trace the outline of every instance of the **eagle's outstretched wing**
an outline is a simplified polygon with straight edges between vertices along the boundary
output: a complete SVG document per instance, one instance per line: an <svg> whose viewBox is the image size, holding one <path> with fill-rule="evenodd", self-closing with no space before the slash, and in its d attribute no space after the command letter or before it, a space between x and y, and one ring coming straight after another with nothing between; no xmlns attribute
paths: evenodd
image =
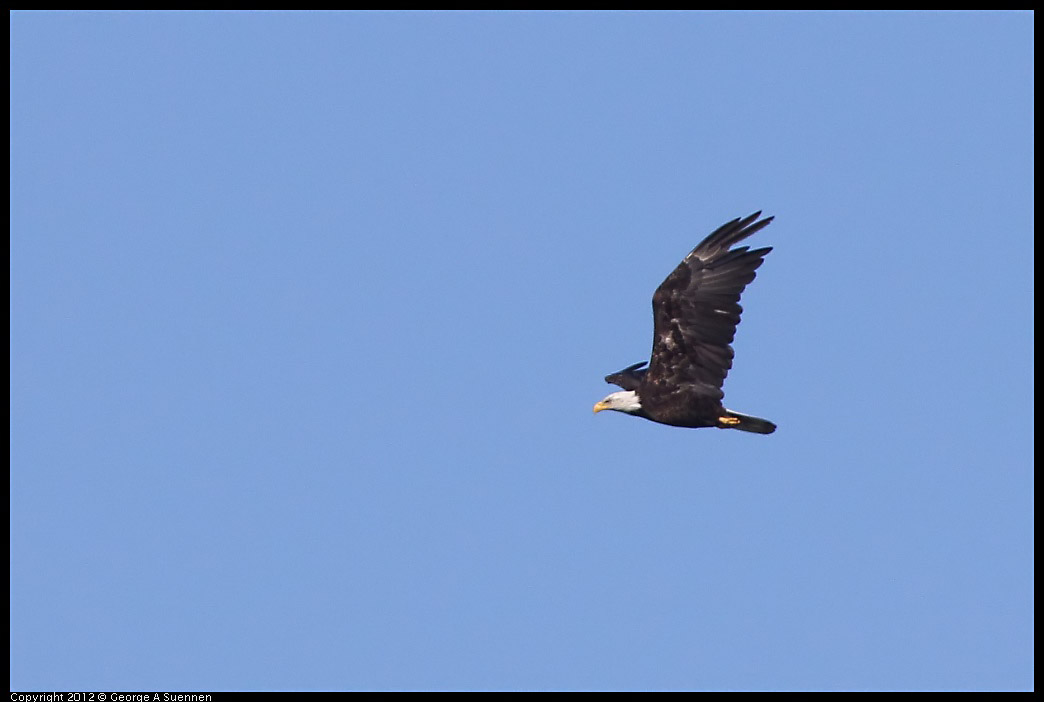
<svg viewBox="0 0 1044 702"><path fill-rule="evenodd" d="M758 221L760 212L726 223L703 240L658 287L653 296L654 338L650 364L643 382L662 392L685 390L720 400L723 396L722 385L732 365L733 353L731 346L742 311L739 301L741 293L755 277L755 273L772 247L750 250L748 246L729 249L769 224L773 217Z"/></svg>

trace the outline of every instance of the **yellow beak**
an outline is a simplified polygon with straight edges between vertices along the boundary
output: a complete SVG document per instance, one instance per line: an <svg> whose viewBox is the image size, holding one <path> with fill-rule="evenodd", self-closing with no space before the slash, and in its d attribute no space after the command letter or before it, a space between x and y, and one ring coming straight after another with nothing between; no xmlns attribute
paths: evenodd
<svg viewBox="0 0 1044 702"><path fill-rule="evenodd" d="M609 409L609 404L603 401L600 401L594 405L593 410L594 413L598 413L598 412Z"/></svg>

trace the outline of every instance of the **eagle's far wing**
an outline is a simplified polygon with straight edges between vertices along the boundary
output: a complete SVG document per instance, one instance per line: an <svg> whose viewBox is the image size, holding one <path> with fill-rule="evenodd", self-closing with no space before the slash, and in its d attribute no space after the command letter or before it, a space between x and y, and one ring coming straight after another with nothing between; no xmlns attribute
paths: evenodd
<svg viewBox="0 0 1044 702"><path fill-rule="evenodd" d="M615 373L609 374L604 378L607 383L614 384L625 390L636 390L647 372L647 369L640 369L649 362L642 361Z"/></svg>
<svg viewBox="0 0 1044 702"><path fill-rule="evenodd" d="M689 385L691 389L719 400L723 397L722 386L732 365L733 353L731 346L742 311L739 301L742 292L755 277L755 273L772 247L750 250L747 246L731 249L733 245L745 239L769 224L773 218L758 220L761 213L757 212L745 218L732 220L711 233L684 259L656 290L653 297L654 337L650 365L644 382L655 384L663 392Z"/></svg>

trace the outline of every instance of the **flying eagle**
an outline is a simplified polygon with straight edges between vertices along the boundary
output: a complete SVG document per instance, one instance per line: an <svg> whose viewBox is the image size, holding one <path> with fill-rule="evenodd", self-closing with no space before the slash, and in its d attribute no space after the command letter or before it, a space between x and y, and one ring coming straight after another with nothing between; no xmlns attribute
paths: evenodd
<svg viewBox="0 0 1044 702"><path fill-rule="evenodd" d="M593 411L615 410L665 424L691 428L714 427L764 434L771 434L777 427L770 421L728 410L722 405L724 381L732 364L734 354L731 346L742 311L739 301L742 291L752 281L771 247L750 250L749 246L730 248L770 224L772 217L759 220L761 211L746 217L728 222L707 236L658 287L653 296L654 336L651 359L606 376L605 380L622 388L596 404Z"/></svg>

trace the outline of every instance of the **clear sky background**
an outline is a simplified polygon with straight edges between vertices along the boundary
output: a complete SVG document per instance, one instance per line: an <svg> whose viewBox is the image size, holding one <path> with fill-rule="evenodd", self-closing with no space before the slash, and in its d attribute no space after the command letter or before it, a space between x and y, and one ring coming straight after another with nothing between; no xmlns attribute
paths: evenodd
<svg viewBox="0 0 1044 702"><path fill-rule="evenodd" d="M227 689L1030 689L1033 685L1033 37L1032 14L493 13L17 14L11 15L11 688L48 690ZM652 290L694 245L721 222L761 209L777 218L751 242L775 247L747 292L725 404L779 423L775 435L671 428L590 407L612 390L602 376L649 356Z"/></svg>

